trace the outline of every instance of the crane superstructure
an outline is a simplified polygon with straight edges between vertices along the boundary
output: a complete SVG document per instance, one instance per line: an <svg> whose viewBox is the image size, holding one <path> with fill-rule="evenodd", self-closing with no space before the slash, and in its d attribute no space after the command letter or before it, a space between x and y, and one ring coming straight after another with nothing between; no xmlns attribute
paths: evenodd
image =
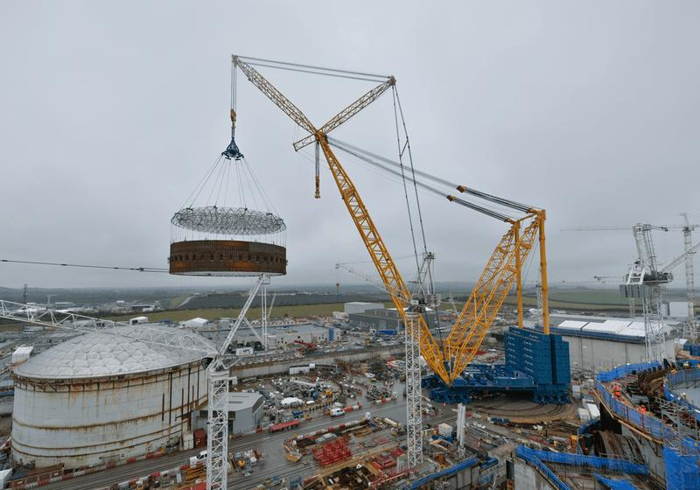
<svg viewBox="0 0 700 490"><path fill-rule="evenodd" d="M315 197L320 197L318 150L323 154L345 205L379 275L397 310L406 324L408 311L415 300L414 295L402 277L356 187L331 146L359 155L358 149L331 139L328 134L370 105L397 83L394 77L350 72L232 55L233 68L240 69L248 79L252 83L300 127L310 134L293 144L296 151L315 142L317 149L315 188ZM524 215L517 219L500 212L451 194L444 195L448 200L509 224L510 228L499 242L446 340L439 340L435 338L422 315L418 315L420 350L427 364L446 384L451 385L473 358L487 331L514 284L517 284L519 323L522 327L522 270L524 261L535 246L539 244L541 276L540 282L543 294L543 325L545 333L549 333L549 320L547 298L547 274L544 225L547 213L543 210L492 195L466 186L447 183L459 192ZM331 76L348 76L379 83L375 86L318 128L306 117L302 111L256 70L255 66L285 69ZM423 172L416 171L407 177L401 169L403 179L427 188L418 177L435 178ZM369 152L365 152L360 156L368 158Z"/></svg>

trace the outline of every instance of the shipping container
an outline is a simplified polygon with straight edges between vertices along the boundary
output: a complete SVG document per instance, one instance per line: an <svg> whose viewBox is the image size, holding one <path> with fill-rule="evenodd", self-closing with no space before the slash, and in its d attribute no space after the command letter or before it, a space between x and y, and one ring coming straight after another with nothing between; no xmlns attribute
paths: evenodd
<svg viewBox="0 0 700 490"><path fill-rule="evenodd" d="M198 448L206 446L207 442L207 435L205 430L203 429L196 429L194 432L194 447Z"/></svg>

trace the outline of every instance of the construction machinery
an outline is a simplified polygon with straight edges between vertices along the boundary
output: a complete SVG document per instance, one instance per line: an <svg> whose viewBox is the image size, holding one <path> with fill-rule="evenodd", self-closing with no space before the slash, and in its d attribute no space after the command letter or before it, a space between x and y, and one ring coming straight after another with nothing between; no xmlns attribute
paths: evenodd
<svg viewBox="0 0 700 490"><path fill-rule="evenodd" d="M533 249L539 245L539 288L541 292L542 327L545 335L549 335L545 226L546 214L544 210L441 179L413 167L409 140L394 77L353 72L253 58L232 56L233 83L237 69L309 135L294 143L295 151L315 143L315 197L320 198L320 156L322 152L346 207L380 277L406 327L406 336L409 460L417 464L422 457L420 449L420 355L444 384L451 387L473 359L511 289L516 286L519 317L518 324L523 327L522 298L524 264ZM494 250L447 338L435 338L422 313L426 308L438 306L439 298L434 290L432 266L435 256L427 251L418 195L418 188L439 195L449 201L505 223L508 228ZM413 289L404 281L357 188L331 146L402 179L410 216L408 188L411 184L416 195L417 216L423 240L422 263L419 254L411 217L411 227L418 278ZM259 66L370 81L378 84L318 128L287 98L255 69ZM261 274L251 289L249 298L223 344L212 355L210 370L208 468L208 489L225 489L227 432L225 399L228 389L228 370L222 359L238 328L243 323L252 298L269 282L268 274ZM332 138L328 135L367 107L390 89L393 95L399 161L395 162ZM232 136L230 145L222 155L227 160L244 160L234 140L236 113L231 107ZM221 214L218 207L194 209L200 213ZM410 166L403 163L405 158L410 159ZM198 264L187 264L192 269ZM190 205L183 212L193 209Z"/></svg>
<svg viewBox="0 0 700 490"><path fill-rule="evenodd" d="M318 347L316 343L311 342L307 342L300 340L294 340L294 344L298 345L299 346L299 350L305 352L305 353L309 353L317 350Z"/></svg>
<svg viewBox="0 0 700 490"><path fill-rule="evenodd" d="M296 151L315 143L315 197L320 199L320 152L322 152L345 205L379 275L406 327L408 461L414 467L421 461L420 432L420 355L446 386L452 385L476 354L486 334L513 285L517 285L519 327L523 326L522 303L523 265L532 249L539 244L540 260L540 286L542 293L542 322L545 335L549 333L546 251L545 246L545 211L461 185L457 185L416 170L413 165L409 140L394 77L232 55L233 73L239 68L246 78L308 134L293 145ZM426 307L436 307L439 300L432 286L432 264L434 256L428 252L418 194L418 187L444 196L448 200L506 223L509 228L498 244L446 339L436 339L422 314ZM418 273L417 286L413 292L403 279L358 190L333 150L332 145L341 150L400 177L403 182ZM256 70L256 66L375 82L376 86L368 91L318 128L306 116L302 111ZM330 138L329 134L392 89L399 161L394 162ZM419 256L408 189L411 183L415 192L417 217L423 240L423 264L419 263ZM485 206L436 189L433 184L439 184L485 202ZM522 215L515 218L498 209L504 209ZM402 163L405 155L410 162L410 167ZM425 183L421 178L431 180L433 185Z"/></svg>
<svg viewBox="0 0 700 490"><path fill-rule="evenodd" d="M454 184L406 166L383 158L329 137L330 133L374 102L389 89L393 91L396 105L400 106L396 92L396 81L394 77L351 72L233 55L232 60L234 69L240 69L247 78L301 128L309 134L294 143L294 149L298 150L315 143L317 155L322 152L343 200L378 272L385 290L389 293L404 322L412 302L419 302L402 277L354 183L334 152L332 146L401 176L405 182L440 194L450 201L504 222L510 227L496 247L447 339L437 340L422 316L418 315L421 353L432 370L447 384L451 384L461 373L473 358L494 318L514 284L516 285L520 315L519 323L522 327L522 276L523 264L532 249L539 244L543 311L543 330L549 334L545 237L544 230L546 215L544 210L486 193L467 186ZM308 119L306 115L257 70L256 66L303 72L329 76L338 76L378 82L376 86L364 94L318 128ZM450 187L465 195L485 201L488 205L477 204L464 198L438 191L420 179L427 179ZM320 197L319 159L316 158L315 197ZM400 156L411 150L407 136L399 151ZM523 214L516 219L495 208L503 208Z"/></svg>

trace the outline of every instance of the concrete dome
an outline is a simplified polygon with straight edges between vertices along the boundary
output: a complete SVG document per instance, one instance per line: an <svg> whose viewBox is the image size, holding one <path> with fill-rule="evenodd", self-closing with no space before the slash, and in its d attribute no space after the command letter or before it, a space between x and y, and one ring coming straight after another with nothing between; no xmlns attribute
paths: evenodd
<svg viewBox="0 0 700 490"><path fill-rule="evenodd" d="M179 336L188 338L184 344L198 349L192 350L138 340L130 337L104 333L91 333L71 339L37 355L15 369L16 376L38 379L67 379L129 375L174 367L200 360L213 354L213 348L206 339L186 331L170 327L149 325L138 325L139 330L149 329L158 333L167 333L170 342ZM126 335L134 331L132 327L117 327L114 331ZM212 349L210 353L204 352L208 347Z"/></svg>

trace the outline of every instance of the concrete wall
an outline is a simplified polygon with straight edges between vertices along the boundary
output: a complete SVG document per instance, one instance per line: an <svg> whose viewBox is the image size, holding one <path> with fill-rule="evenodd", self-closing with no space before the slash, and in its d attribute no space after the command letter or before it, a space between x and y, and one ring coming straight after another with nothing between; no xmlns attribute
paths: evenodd
<svg viewBox="0 0 700 490"><path fill-rule="evenodd" d="M108 378L81 380L59 383L16 377L12 437L12 449L15 462L26 464L33 462L38 468L62 463L68 468L82 467L139 456L154 451L169 444L178 444L182 430L188 430L189 412L207 398L207 373L198 362L187 366L122 379Z"/></svg>
<svg viewBox="0 0 700 490"><path fill-rule="evenodd" d="M478 480L479 474L479 466L476 467L468 468L452 476L442 480L442 490L461 490L474 488L474 483Z"/></svg>
<svg viewBox="0 0 700 490"><path fill-rule="evenodd" d="M515 490L556 490L537 470L520 460L516 459L514 462L514 486Z"/></svg>
<svg viewBox="0 0 700 490"><path fill-rule="evenodd" d="M666 470L663 455L663 448L658 446L657 444L640 436L635 432L622 425L622 435L626 437L636 445L642 455L644 462L649 468L650 473L660 481L665 483L666 479Z"/></svg>
<svg viewBox="0 0 700 490"><path fill-rule="evenodd" d="M592 372L611 369L624 364L643 362L646 357L646 349L644 343L630 343L571 336L564 336L564 340L569 343L570 363L572 371L576 369ZM668 359L675 359L674 339L666 339Z"/></svg>

